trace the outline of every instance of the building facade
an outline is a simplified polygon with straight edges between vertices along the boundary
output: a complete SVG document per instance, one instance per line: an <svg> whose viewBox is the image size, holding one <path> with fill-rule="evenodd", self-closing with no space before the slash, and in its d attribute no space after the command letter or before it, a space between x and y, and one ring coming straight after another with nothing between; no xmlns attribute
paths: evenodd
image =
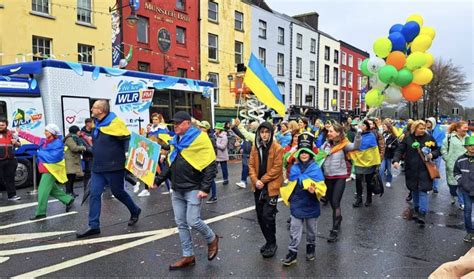
<svg viewBox="0 0 474 279"><path fill-rule="evenodd" d="M237 115L235 94L231 92L233 75L237 72L237 64L247 64L251 53L251 40L252 18L251 13L252 9L250 3L239 0L204 0L200 2L200 33L201 51L200 55L201 79L210 81L215 84L215 92L214 96L215 110L215 117L216 121L228 121Z"/></svg>
<svg viewBox="0 0 474 279"><path fill-rule="evenodd" d="M319 30L319 69L318 73L319 77L319 88L318 92L319 96L319 109L322 111L324 118L334 118L339 119L340 115L340 108L339 104L340 96L339 76L340 68L340 44L338 40L327 34Z"/></svg>
<svg viewBox="0 0 474 279"><path fill-rule="evenodd" d="M363 60L369 57L368 53L343 41L340 41L341 49L340 70L341 68L340 99L340 105L341 111L351 114L359 114L362 112L366 111L366 107L363 96L363 80L364 76L360 70L360 66Z"/></svg>
<svg viewBox="0 0 474 279"><path fill-rule="evenodd" d="M111 66L112 51L111 46L111 16L108 9L116 3L112 0L90 0L70 1L50 0L12 1L0 0L0 65L26 61L47 59L47 58L107 66Z"/></svg>

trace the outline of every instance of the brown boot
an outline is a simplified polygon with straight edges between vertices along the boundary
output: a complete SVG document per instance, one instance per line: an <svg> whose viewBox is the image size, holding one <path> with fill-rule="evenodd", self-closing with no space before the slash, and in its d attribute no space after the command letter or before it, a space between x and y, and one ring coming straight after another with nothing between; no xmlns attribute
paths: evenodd
<svg viewBox="0 0 474 279"><path fill-rule="evenodd" d="M183 255L183 257L171 265L169 267L170 270L175 270L183 268L189 266L194 266L195 264L195 256L184 257Z"/></svg>
<svg viewBox="0 0 474 279"><path fill-rule="evenodd" d="M216 256L218 252L218 243L219 239L217 235L215 235L215 239L209 244L208 245L208 259L209 261L213 260Z"/></svg>

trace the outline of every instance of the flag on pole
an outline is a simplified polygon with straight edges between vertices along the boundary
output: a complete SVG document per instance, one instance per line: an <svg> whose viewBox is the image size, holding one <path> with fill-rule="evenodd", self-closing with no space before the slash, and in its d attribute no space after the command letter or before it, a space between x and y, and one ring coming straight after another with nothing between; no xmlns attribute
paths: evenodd
<svg viewBox="0 0 474 279"><path fill-rule="evenodd" d="M286 111L282 96L272 76L268 71L252 53L248 65L244 78L245 85L249 88L262 103L273 109L281 116L285 116L285 111Z"/></svg>

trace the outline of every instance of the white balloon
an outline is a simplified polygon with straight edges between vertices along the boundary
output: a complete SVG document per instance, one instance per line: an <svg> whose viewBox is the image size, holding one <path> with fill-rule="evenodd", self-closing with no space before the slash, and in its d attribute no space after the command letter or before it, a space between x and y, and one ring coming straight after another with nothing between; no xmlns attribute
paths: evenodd
<svg viewBox="0 0 474 279"><path fill-rule="evenodd" d="M401 101L403 97L401 92L401 88L397 86L390 86L384 91L385 99L384 101L388 103L389 104L399 104Z"/></svg>
<svg viewBox="0 0 474 279"><path fill-rule="evenodd" d="M372 88L381 90L385 89L385 88L387 84L386 84L381 81L380 80L377 75L375 75L369 78L370 85Z"/></svg>
<svg viewBox="0 0 474 279"><path fill-rule="evenodd" d="M386 64L384 60L382 58L376 57L372 57L368 59L367 67L368 71L374 74L377 74L380 69Z"/></svg>
<svg viewBox="0 0 474 279"><path fill-rule="evenodd" d="M119 68L125 68L128 64L127 60L125 59L121 59L119 63Z"/></svg>

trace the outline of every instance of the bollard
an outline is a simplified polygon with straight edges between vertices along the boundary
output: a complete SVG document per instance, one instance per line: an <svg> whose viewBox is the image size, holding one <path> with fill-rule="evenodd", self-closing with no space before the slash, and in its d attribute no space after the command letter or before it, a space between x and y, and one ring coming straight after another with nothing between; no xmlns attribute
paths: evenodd
<svg viewBox="0 0 474 279"><path fill-rule="evenodd" d="M32 168L33 172L33 187L34 187L32 191L28 192L29 195L36 195L38 194L37 187L37 174L36 159L36 155L33 155L33 164Z"/></svg>

